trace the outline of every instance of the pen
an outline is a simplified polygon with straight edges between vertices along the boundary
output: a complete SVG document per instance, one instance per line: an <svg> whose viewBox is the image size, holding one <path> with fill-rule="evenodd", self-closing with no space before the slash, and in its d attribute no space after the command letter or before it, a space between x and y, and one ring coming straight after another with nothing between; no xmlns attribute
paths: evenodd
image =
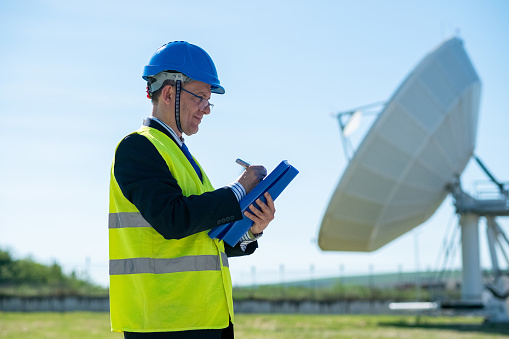
<svg viewBox="0 0 509 339"><path fill-rule="evenodd" d="M239 158L237 158L236 161L236 163L247 169L250 165L250 164L244 161Z"/></svg>

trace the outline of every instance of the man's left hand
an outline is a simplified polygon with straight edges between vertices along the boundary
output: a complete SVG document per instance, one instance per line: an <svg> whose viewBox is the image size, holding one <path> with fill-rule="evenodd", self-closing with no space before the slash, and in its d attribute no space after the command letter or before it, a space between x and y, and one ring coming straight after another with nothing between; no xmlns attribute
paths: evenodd
<svg viewBox="0 0 509 339"><path fill-rule="evenodd" d="M244 212L244 215L253 221L254 223L250 230L255 235L262 233L268 225L274 218L275 210L274 202L272 198L267 191L264 195L267 202L265 203L260 199L256 199L256 203L259 207L259 209L254 206L253 204L249 206L249 209Z"/></svg>

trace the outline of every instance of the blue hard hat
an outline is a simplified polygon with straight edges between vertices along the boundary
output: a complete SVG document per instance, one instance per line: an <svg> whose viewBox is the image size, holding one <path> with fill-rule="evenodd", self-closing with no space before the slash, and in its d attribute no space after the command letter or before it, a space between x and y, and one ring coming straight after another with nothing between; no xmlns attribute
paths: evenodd
<svg viewBox="0 0 509 339"><path fill-rule="evenodd" d="M176 71L181 73L194 80L203 82L211 85L211 93L224 94L225 90L220 84L215 66L209 55L202 48L184 41L174 41L161 46L150 59L149 64L144 67L143 78L148 81L148 78L154 76L159 73L165 71Z"/></svg>

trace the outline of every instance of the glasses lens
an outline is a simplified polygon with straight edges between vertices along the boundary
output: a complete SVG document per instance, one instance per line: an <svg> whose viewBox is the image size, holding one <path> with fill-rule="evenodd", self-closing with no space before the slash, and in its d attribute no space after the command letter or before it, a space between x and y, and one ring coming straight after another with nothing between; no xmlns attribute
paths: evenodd
<svg viewBox="0 0 509 339"><path fill-rule="evenodd" d="M212 109L214 105L209 102L208 100L202 98L202 99L199 104L199 109L201 110L205 110L208 106L211 110Z"/></svg>
<svg viewBox="0 0 509 339"><path fill-rule="evenodd" d="M204 110L208 107L211 109L215 106L209 102L209 101L198 95L183 88L182 89L182 90L192 95L198 103L198 107L200 110ZM199 101L199 102L197 101L198 99Z"/></svg>

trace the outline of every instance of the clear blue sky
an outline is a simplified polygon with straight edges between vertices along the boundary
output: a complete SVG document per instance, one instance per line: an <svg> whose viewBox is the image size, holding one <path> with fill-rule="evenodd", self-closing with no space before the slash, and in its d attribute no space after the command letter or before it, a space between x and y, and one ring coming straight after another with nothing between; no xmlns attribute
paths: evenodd
<svg viewBox="0 0 509 339"><path fill-rule="evenodd" d="M367 272L370 264L377 271L414 270L418 261L421 269L434 268L448 225L456 222L449 198L429 221L374 253L323 253L316 244L321 218L346 164L337 124L330 114L373 102L388 100L409 72L428 52L453 35L461 37L483 84L476 152L500 180L509 181L507 152L509 148L507 98L509 91L509 2L505 1L262 1L250 2L228 1L25 1L0 2L0 142L0 247L11 249L17 257L30 255L39 260L56 260L65 265L84 263L87 257L95 264L107 266L108 254L107 224L109 172L115 146L124 135L138 128L151 109L140 74L152 54L160 45L173 40L185 40L203 47L213 57L226 95L213 95L214 112L202 122L199 134L186 139L190 150L204 167L216 188L229 183L240 174L240 167L233 162L238 157L272 169L284 158L300 170L299 176L276 202L277 218L263 236L259 250L251 257L230 260L234 275L251 271L278 270L281 264L288 270L308 270L311 264L318 270L336 272L342 264L346 273ZM468 189L478 180L487 179L471 162L463 176L463 185ZM107 276L96 277L96 281L107 281ZM417 239L419 260L414 256Z"/></svg>

